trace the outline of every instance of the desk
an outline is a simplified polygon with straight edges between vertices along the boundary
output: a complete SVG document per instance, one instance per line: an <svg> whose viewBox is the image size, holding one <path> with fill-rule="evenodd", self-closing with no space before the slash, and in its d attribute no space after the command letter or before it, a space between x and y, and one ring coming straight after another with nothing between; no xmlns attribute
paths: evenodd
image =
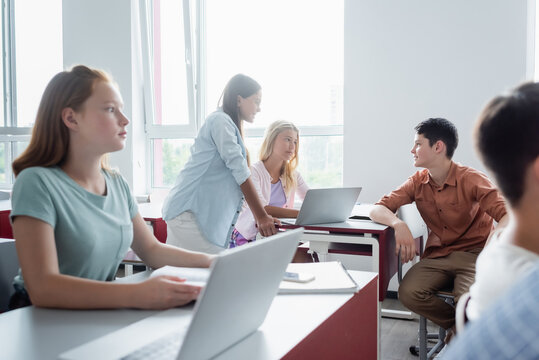
<svg viewBox="0 0 539 360"><path fill-rule="evenodd" d="M161 216L162 203L140 203L138 205L140 214L144 219L145 221L149 222L152 227L155 237L160 241L164 243L166 242L167 234L167 228L166 223ZM0 200L0 238L13 238L13 233L9 219L9 215L11 210L11 200Z"/></svg>
<svg viewBox="0 0 539 360"><path fill-rule="evenodd" d="M371 246L371 255L373 259L372 271L379 274L379 302L385 298L388 286L392 277L397 271L398 263L395 254L395 245L393 229L387 226L375 223L369 220L353 220L348 228L338 224L329 224L309 226L304 226L306 232L303 238L305 242L310 241L310 249L317 253L321 261L325 260L328 253L329 243L363 244ZM166 222L161 217L162 202L153 203L138 203L140 215L152 225L155 237L162 242L166 242L167 232ZM365 205L356 205L351 215L367 216L371 207L370 203ZM283 225L283 228L289 228L296 227Z"/></svg>
<svg viewBox="0 0 539 360"><path fill-rule="evenodd" d="M398 266L398 259L395 253L395 246L394 233L393 229L385 225L375 223L370 220L350 220L344 223L335 223L315 225L306 225L302 227L306 230L302 236L301 241L308 242L310 250L316 252L320 261L325 261L329 251L329 247L331 243L368 245L372 248L370 254L365 255L372 255L372 271L379 274L378 285L378 304L377 309L378 337L380 337L380 326L381 304L385 297L391 277L397 272ZM291 225L282 225L281 228L296 228L299 226Z"/></svg>
<svg viewBox="0 0 539 360"><path fill-rule="evenodd" d="M154 235L161 243L166 243L167 235L167 223L162 219L161 215L162 203L138 203L139 212L145 221L151 226ZM125 265L125 275L133 275L133 265L144 265L144 264L131 248L129 249L122 263Z"/></svg>
<svg viewBox="0 0 539 360"><path fill-rule="evenodd" d="M0 313L7 310L10 296L15 292L12 283L14 278L18 271L19 267L18 259L15 246L15 241L12 239L6 239L0 238ZM0 359L1 357L1 345L0 347Z"/></svg>
<svg viewBox="0 0 539 360"><path fill-rule="evenodd" d="M166 223L162 218L162 203L148 203L138 203L139 212L145 221L149 222L153 229L154 236L162 243L166 243L167 235L167 227Z"/></svg>
<svg viewBox="0 0 539 360"><path fill-rule="evenodd" d="M371 270L379 274L379 301L383 301L385 297L389 283L391 279L398 269L398 260L395 254L395 247L394 232L392 228L387 226L376 223L370 220L350 220L345 223L341 223L310 225L303 226L305 230L302 241L309 242L310 250L316 252L320 261L325 261L328 255L330 243L355 244L369 245L371 248L370 254L373 258ZM358 215L365 216L369 209L369 205L363 205L354 207L353 215ZM299 227L294 225L282 225L281 228L294 228Z"/></svg>
<svg viewBox="0 0 539 360"><path fill-rule="evenodd" d="M377 318L376 289L377 273L350 271L360 288L359 292L354 294L320 294L280 295L276 296L264 322L257 331L216 357L220 360L239 359L317 359L326 358L349 359L377 359ZM5 360L16 359L54 359L67 350L159 313L159 311L125 310L95 310L87 311L57 310L38 308L32 306L5 313L0 315L0 338L4 340L0 349L1 358ZM179 316L189 316L190 312L183 308L167 310ZM129 278L139 280L148 274L144 272Z"/></svg>
<svg viewBox="0 0 539 360"><path fill-rule="evenodd" d="M13 238L13 234L9 218L9 215L11 211L11 200L0 200L0 238L6 238L11 239Z"/></svg>

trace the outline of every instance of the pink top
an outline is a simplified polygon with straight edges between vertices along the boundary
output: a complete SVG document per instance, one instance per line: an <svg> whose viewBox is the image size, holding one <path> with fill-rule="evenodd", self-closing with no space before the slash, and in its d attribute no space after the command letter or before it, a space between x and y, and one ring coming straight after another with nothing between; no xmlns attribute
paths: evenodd
<svg viewBox="0 0 539 360"><path fill-rule="evenodd" d="M263 206L269 205L271 194L271 184L273 180L261 160L250 166L252 180L260 200L261 200ZM246 202L244 202L243 207L235 226L238 232L247 239L254 239L258 231L257 231L255 219ZM306 193L309 189L299 172L295 171L297 188L290 192L286 199L286 202L283 208L293 208L295 193L302 199L304 198Z"/></svg>

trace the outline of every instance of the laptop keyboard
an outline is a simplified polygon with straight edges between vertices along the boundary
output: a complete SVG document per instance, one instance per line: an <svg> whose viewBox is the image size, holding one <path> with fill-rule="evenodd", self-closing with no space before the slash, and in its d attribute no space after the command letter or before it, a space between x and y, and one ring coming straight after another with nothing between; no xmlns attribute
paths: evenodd
<svg viewBox="0 0 539 360"><path fill-rule="evenodd" d="M184 337L185 329L180 329L182 330L175 331L141 348L123 358L125 360L146 360L157 359L161 360L176 359L182 342Z"/></svg>

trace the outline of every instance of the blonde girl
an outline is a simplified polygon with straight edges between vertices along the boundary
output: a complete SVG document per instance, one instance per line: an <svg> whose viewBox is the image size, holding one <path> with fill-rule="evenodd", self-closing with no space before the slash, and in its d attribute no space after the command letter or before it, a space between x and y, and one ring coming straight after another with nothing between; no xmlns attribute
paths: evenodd
<svg viewBox="0 0 539 360"><path fill-rule="evenodd" d="M268 214L278 218L296 218L299 211L293 208L296 193L302 200L309 189L300 174L296 169L298 165L299 132L296 126L288 121L275 121L266 130L263 142L260 151L260 160L251 166L252 178L259 198ZM250 208L244 206L237 222L235 230L232 235L231 247L238 246L255 239L258 232Z"/></svg>

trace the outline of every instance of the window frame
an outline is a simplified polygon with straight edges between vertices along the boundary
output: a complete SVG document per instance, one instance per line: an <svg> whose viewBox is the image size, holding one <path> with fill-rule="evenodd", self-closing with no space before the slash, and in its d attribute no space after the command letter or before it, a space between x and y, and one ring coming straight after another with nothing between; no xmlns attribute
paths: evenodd
<svg viewBox="0 0 539 360"><path fill-rule="evenodd" d="M143 52L145 67L145 82L151 86L145 86L145 97L146 115L145 130L149 139L164 139L187 138L196 137L199 127L196 114L195 102L196 90L196 83L194 79L193 56L192 47L193 39L191 27L191 8L189 0L182 0L183 10L184 34L184 42L186 51L185 62L187 77L187 92L188 118L189 120L187 125L167 125L155 124L150 120L155 118L156 114L155 108L161 104L156 104L155 96L155 88L161 85L159 79L155 79L155 75L151 69L161 62L160 49L161 42L158 38L156 43L156 34L159 34L155 28L160 25L154 22L156 14L159 12L161 0L147 1L144 2L145 10L141 12L147 14L146 19L142 20L143 25L142 29L143 33L149 34L143 42Z"/></svg>
<svg viewBox="0 0 539 360"><path fill-rule="evenodd" d="M140 2L142 7L141 16L141 29L143 34L142 47L142 54L144 82L150 85L144 88L145 110L145 127L147 156L146 162L147 166L147 182L150 192L161 187L154 186L154 152L153 141L163 139L194 139L200 127L198 112L195 105L196 99L196 91L198 80L195 81L196 68L198 68L198 63L194 64L194 60L192 48L193 41L191 19L191 4L189 0L182 0L184 31L184 45L186 53L185 60L187 83L188 125L163 125L153 122L156 116L156 107L162 105L156 102L155 88L162 86L152 70L161 62L160 51L161 40L156 38L160 32L155 30L161 25L155 23L156 15L160 10L160 0L144 0ZM198 0L194 18L198 19L198 13L200 10ZM200 47L197 42L196 51Z"/></svg>
<svg viewBox="0 0 539 360"><path fill-rule="evenodd" d="M3 126L0 126L0 143L5 144L5 151L4 155L5 167L5 181L0 182L0 189L11 189L14 179L11 164L14 159L15 149L17 142L26 142L30 140L32 127L17 127L17 120L16 62L15 39L15 6L14 0L2 0L2 29L3 79L3 97L4 107L3 115L4 117Z"/></svg>
<svg viewBox="0 0 539 360"><path fill-rule="evenodd" d="M153 124L155 104L154 86L160 86L150 70L159 59L155 60L153 52L148 52L149 58L145 60L146 67L145 75L146 83L153 85L147 87L152 94L145 95L146 109L152 109L151 113L146 112L145 128L146 134L146 145L148 150L147 165L147 182L150 193L163 187L154 186L154 152L153 141L160 139L194 139L207 116L206 111L206 94L203 89L207 89L206 82L206 20L204 15L206 11L206 0L195 1L196 6L194 13L191 12L191 0L182 0L183 5L185 45L186 49L185 63L188 82L187 86L189 113L189 125L167 125ZM344 136L344 125L297 126L303 136ZM146 12L153 14L148 19L152 31L148 39L156 40L153 35L156 24L153 24L155 7L159 6L160 0L156 0L149 6L146 0ZM264 136L264 127L251 127L245 129L245 138ZM194 21L190 18L188 14L194 14ZM146 48L150 49L152 45L148 44ZM194 51L195 56L193 56L193 43ZM161 46L160 42L156 45Z"/></svg>

